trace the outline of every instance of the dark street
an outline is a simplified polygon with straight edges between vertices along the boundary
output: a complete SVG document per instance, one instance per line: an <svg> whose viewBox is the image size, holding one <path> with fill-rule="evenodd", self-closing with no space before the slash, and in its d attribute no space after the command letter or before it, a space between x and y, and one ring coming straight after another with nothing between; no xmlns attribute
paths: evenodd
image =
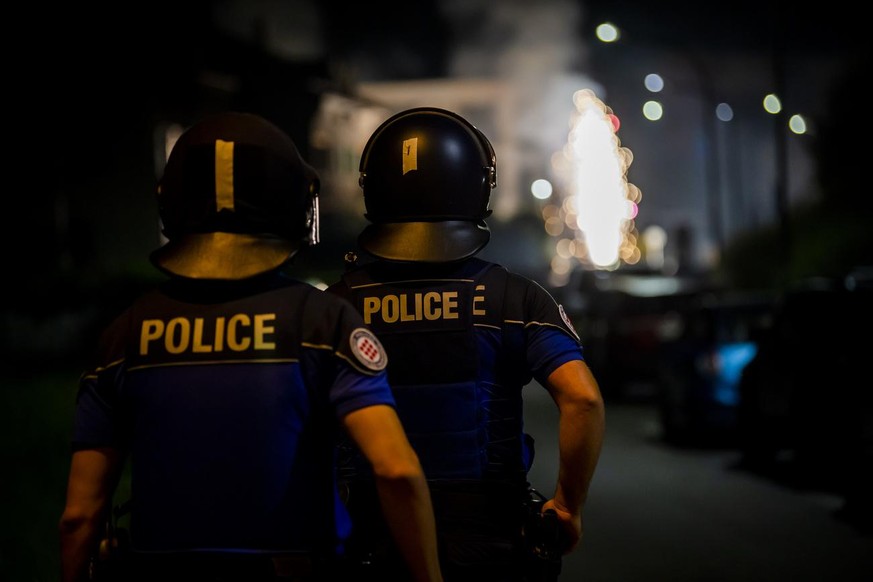
<svg viewBox="0 0 873 582"><path fill-rule="evenodd" d="M585 514L585 536L577 551L564 561L561 580L593 582L674 581L868 581L873 570L873 538L836 519L834 513L842 503L838 497L822 493L792 490L758 475L734 468L739 454L729 449L680 449L661 443L656 412L648 403L607 403L607 432L601 459L591 488ZM546 494L554 484L556 412L545 390L534 384L526 388L527 428L537 441L537 455L530 478L534 486Z"/></svg>

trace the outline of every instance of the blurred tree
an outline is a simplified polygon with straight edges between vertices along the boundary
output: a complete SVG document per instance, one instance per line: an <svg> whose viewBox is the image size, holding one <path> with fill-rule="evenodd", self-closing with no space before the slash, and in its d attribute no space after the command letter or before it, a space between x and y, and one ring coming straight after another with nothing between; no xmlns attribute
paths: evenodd
<svg viewBox="0 0 873 582"><path fill-rule="evenodd" d="M728 285L741 288L782 289L813 277L841 279L858 266L873 266L873 196L867 189L868 177L865 173L869 148L864 142L873 136L873 122L866 112L866 77L870 60L870 51L861 51L849 64L831 92L827 116L818 122L818 132L813 148L821 194L820 198L791 209L789 219L791 244L786 261L779 257L781 232L776 224L737 238L728 244L723 253L719 275Z"/></svg>

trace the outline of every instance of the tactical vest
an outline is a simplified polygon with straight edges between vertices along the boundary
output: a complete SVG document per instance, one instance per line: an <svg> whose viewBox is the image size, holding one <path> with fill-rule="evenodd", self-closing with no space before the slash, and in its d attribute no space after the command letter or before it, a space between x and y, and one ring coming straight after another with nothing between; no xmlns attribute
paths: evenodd
<svg viewBox="0 0 873 582"><path fill-rule="evenodd" d="M155 292L138 300L112 327L104 339L100 368L83 379L105 402L112 402L124 433L114 438L130 442L133 467L131 534L134 549L144 551L176 551L207 547L212 551L265 550L333 553L339 540L347 535L351 524L338 499L332 458L336 415L330 391L340 359L369 377L378 374L369 360L356 356L355 332L362 329L360 317L346 304L307 285L273 276L255 280L229 283L170 281L163 292ZM392 402L383 379L369 386L362 378L339 392L358 391L354 405ZM250 471L233 471L216 481L203 467L250 467ZM230 499L237 500L218 514L215 510ZM76 434L86 444L93 433Z"/></svg>
<svg viewBox="0 0 873 582"><path fill-rule="evenodd" d="M511 293L512 279L504 267L475 258L458 265L428 266L422 271L420 266L374 263L348 271L332 290L350 300L382 342L388 355L388 377L397 402L398 414L430 480L481 479L523 483L532 458L531 443L523 433L521 388L531 379L525 371L523 322L508 323L504 305L507 293ZM359 462L340 455L340 477L352 478L368 469Z"/></svg>

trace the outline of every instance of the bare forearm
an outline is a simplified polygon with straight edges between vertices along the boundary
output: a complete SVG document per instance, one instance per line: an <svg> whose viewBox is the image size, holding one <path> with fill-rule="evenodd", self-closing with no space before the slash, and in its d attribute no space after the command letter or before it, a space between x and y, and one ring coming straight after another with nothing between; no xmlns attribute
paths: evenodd
<svg viewBox="0 0 873 582"><path fill-rule="evenodd" d="M383 512L397 546L402 553L415 580L419 582L441 582L436 543L435 521L428 487L419 461L408 441L399 419L393 408L383 405L378 405L357 410L344 417L344 423L349 433L371 463Z"/></svg>
<svg viewBox="0 0 873 582"><path fill-rule="evenodd" d="M86 521L79 521L75 523L62 521L60 528L61 562L61 582L85 582L88 578L88 569L90 557L95 547L98 530L97 524Z"/></svg>
<svg viewBox="0 0 873 582"><path fill-rule="evenodd" d="M559 473L555 497L556 501L572 513L580 513L587 498L588 490L598 462L602 445L605 423L604 409L600 401L585 401L562 406L559 427Z"/></svg>
<svg viewBox="0 0 873 582"><path fill-rule="evenodd" d="M568 521L578 517L587 498L589 486L598 463L605 431L605 408L598 384L587 364L580 360L573 360L562 365L549 376L547 386L559 410L559 475L554 501L567 516Z"/></svg>
<svg viewBox="0 0 873 582"><path fill-rule="evenodd" d="M76 582L87 580L87 572L89 559L99 539L103 518L106 514L120 472L121 454L113 448L100 448L79 450L73 454L68 482L66 503L59 525L63 582Z"/></svg>
<svg viewBox="0 0 873 582"><path fill-rule="evenodd" d="M423 476L394 478L377 478L376 482L383 510L396 544L404 556L415 581L441 581L437 553L429 550L436 547L436 538L435 523L431 505L429 490Z"/></svg>

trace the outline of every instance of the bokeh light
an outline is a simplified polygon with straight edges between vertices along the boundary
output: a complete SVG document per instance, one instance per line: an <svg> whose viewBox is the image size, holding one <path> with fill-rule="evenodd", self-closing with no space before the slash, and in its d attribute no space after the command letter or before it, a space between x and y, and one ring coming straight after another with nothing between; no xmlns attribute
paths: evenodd
<svg viewBox="0 0 873 582"><path fill-rule="evenodd" d="M647 90L654 93L660 92L664 87L664 83L663 79L660 75L653 73L646 75L644 80L644 84Z"/></svg>
<svg viewBox="0 0 873 582"><path fill-rule="evenodd" d="M780 99L774 94L767 94L763 100L763 106L766 112L773 114L776 114L780 112L782 108Z"/></svg>
<svg viewBox="0 0 873 582"><path fill-rule="evenodd" d="M603 42L609 43L617 41L620 37L619 29L613 24L607 22L601 24L596 27L596 35L599 40Z"/></svg>
<svg viewBox="0 0 873 582"><path fill-rule="evenodd" d="M727 122L732 120L734 115L733 110L729 104L725 103L719 103L716 107L716 115L718 119L722 121Z"/></svg>
<svg viewBox="0 0 873 582"><path fill-rule="evenodd" d="M575 92L573 99L574 109L567 141L561 154L565 162L557 163L553 159L553 168L559 169L567 186L554 190L564 196L560 206L550 204L543 208L543 217L546 231L552 236L561 238L555 244L555 258L552 262L552 282L562 280L570 263L581 263L588 269L613 270L621 264L639 260L640 253L636 246L637 236L634 229L634 221L639 210L640 189L626 181L626 173L634 158L631 150L621 145L617 133L620 123L617 116L589 88Z"/></svg>
<svg viewBox="0 0 873 582"><path fill-rule="evenodd" d="M790 117L788 122L789 128L793 133L800 135L807 133L807 125L806 121L802 115L796 114Z"/></svg>
<svg viewBox="0 0 873 582"><path fill-rule="evenodd" d="M643 106L643 115L651 121L656 121L661 119L663 115L663 109L662 105L657 101L651 100L646 102Z"/></svg>
<svg viewBox="0 0 873 582"><path fill-rule="evenodd" d="M553 190L552 185L547 179L536 179L531 185L531 192L534 197L541 200L548 199L551 195Z"/></svg>

